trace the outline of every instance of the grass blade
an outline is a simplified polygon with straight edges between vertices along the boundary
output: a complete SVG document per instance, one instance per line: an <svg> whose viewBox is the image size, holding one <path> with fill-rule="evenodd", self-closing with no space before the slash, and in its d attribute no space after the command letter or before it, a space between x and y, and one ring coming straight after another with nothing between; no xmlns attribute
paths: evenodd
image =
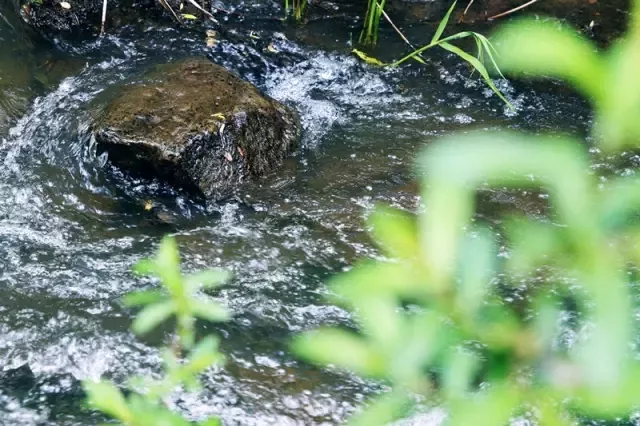
<svg viewBox="0 0 640 426"><path fill-rule="evenodd" d="M486 69L482 63L475 57L471 55L459 48L447 42L442 41L437 45L457 55L472 65L481 75L492 90L512 109L514 109L513 105L508 101L495 85L491 79Z"/></svg>
<svg viewBox="0 0 640 426"><path fill-rule="evenodd" d="M444 18L441 21L431 41L431 45L432 44L438 41L442 35L447 25L450 18L450 16L454 9L457 2L458 1L454 1Z"/></svg>
<svg viewBox="0 0 640 426"><path fill-rule="evenodd" d="M493 55L498 55L497 50L493 46L491 42L484 36L476 33L475 38L481 42L488 57L494 68L500 77L505 78L500 69Z"/></svg>

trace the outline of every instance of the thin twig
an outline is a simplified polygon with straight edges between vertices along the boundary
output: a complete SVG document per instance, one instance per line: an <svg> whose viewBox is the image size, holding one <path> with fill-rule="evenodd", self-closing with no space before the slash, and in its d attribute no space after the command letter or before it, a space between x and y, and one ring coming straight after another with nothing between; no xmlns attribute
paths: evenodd
<svg viewBox="0 0 640 426"><path fill-rule="evenodd" d="M379 9L384 17L402 39L409 47L415 51L417 49L403 34L399 29L392 21L386 12L381 8L380 4L376 2L376 4ZM421 54L418 54L419 57L422 58Z"/></svg>
<svg viewBox="0 0 640 426"><path fill-rule="evenodd" d="M175 12L172 7L168 4L166 0L159 0L159 1L163 7L172 13L177 22L181 23L182 21Z"/></svg>
<svg viewBox="0 0 640 426"><path fill-rule="evenodd" d="M105 31L105 25L107 9L107 4L108 0L103 0L102 15L101 26L100 37L102 37L104 35Z"/></svg>
<svg viewBox="0 0 640 426"><path fill-rule="evenodd" d="M466 16L467 13L469 9L474 2L476 0L470 0L463 13L463 17Z"/></svg>
<svg viewBox="0 0 640 426"><path fill-rule="evenodd" d="M530 0L530 1L526 3L514 8L502 13L495 15L491 17L487 18L487 20L491 20L506 16L517 11L525 8L537 2L539 0Z"/></svg>
<svg viewBox="0 0 640 426"><path fill-rule="evenodd" d="M217 21L211 13L207 11L195 2L195 0L187 0L187 1L207 15L212 21L217 23Z"/></svg>

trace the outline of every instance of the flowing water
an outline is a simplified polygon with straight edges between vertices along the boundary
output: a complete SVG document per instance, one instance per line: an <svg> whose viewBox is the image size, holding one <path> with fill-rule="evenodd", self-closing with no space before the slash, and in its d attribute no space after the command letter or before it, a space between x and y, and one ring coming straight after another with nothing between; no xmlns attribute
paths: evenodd
<svg viewBox="0 0 640 426"><path fill-rule="evenodd" d="M206 47L204 26L177 29L169 22L113 29L102 39L47 41L28 31L9 2L0 9L0 258L0 425L82 425L99 423L102 418L83 409L77 379L107 377L120 381L130 374L154 374L160 363L157 347L167 338L164 329L141 341L128 330L132 315L119 301L125 293L155 285L130 273L131 264L153 253L164 233L176 235L187 271L219 266L232 270L235 278L215 296L233 310L233 320L221 326L202 325L203 331L220 333L228 363L222 370L209 372L201 394L176 396L173 404L195 418L219 413L228 425L338 424L367 397L382 387L345 374L315 369L293 358L286 343L296 333L322 324L351 324L349 313L324 301L326 279L360 259L379 255L367 234L362 220L378 201L413 211L422 209L412 162L421 149L442 134L473 129L514 128L584 135L590 120L589 108L577 97L558 85L528 86L499 81L499 86L518 109L510 111L454 58L438 52L428 58L428 66L411 65L400 70L379 70L362 64L349 55L349 39L358 30L354 21L338 17L314 20L305 26L286 26L274 19L259 19L262 10L255 11L256 19L221 19L217 44ZM279 173L242 191L239 199L202 208L161 185L125 179L93 152L89 129L94 111L103 104L113 86L136 78L152 65L193 55L208 56L299 111L304 125L303 146ZM536 194L497 191L485 193L481 214L490 219L502 208L519 209L533 215L545 214L545 198ZM174 224L159 223L144 209L141 200L151 197L179 217ZM395 56L406 48L389 33L378 52L383 58ZM419 39L426 29L416 27L411 35Z"/></svg>

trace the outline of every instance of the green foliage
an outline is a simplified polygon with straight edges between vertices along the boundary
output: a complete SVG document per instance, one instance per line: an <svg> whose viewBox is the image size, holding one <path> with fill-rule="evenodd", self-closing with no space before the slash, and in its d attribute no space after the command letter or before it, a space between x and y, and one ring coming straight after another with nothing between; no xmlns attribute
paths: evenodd
<svg viewBox="0 0 640 426"><path fill-rule="evenodd" d="M159 279L164 291L156 290L135 292L125 296L124 303L129 306L144 306L133 321L132 330L138 334L148 333L170 318L175 318L176 326L175 340L170 348L163 348L164 376L158 380L142 377L132 378L129 383L134 391L144 390L140 393L132 392L127 398L113 383L106 381L85 381L84 385L90 406L128 426L180 426L193 424L162 404L162 399L183 386L187 391L197 391L200 387L198 376L210 367L223 364L224 358L218 351L219 340L213 336L207 336L196 343L194 326L197 318L215 322L224 321L229 317L227 311L217 303L205 299L198 291L204 288L212 288L221 284L228 279L228 274L220 270L211 270L184 276L181 271L177 244L173 238L167 236L162 242L154 259L141 260L134 268L135 273L155 276ZM202 426L216 426L221 424L216 417L197 423Z"/></svg>
<svg viewBox="0 0 640 426"><path fill-rule="evenodd" d="M398 66L409 60L415 60L424 64L420 56L424 52L436 46L455 54L473 67L481 76L489 87L511 108L513 107L495 85L483 61L486 56L495 71L502 76L495 58L495 49L489 40L481 34L471 31L461 32L442 38L456 4L455 0L441 21L429 44L419 48L398 60L388 65L372 57L357 49L353 49L353 53L366 63L376 66ZM372 0L369 5L369 9L365 21L367 26L361 35L360 40L366 44L375 44L377 40L377 30L383 5ZM452 44L451 41L471 37L476 43L478 51L477 57ZM377 15L370 11L379 11Z"/></svg>
<svg viewBox="0 0 640 426"><path fill-rule="evenodd" d="M390 66L398 66L410 59L414 59L419 58L419 55L428 50L435 47L439 47L455 54L469 64L481 75L485 82L508 106L512 108L510 103L493 83L488 71L483 62L483 58L486 56L496 71L501 75L500 69L497 64L494 57L495 49L489 40L481 34L471 31L464 31L442 38L445 29L448 24L451 15L456 5L456 0L454 2L439 25L430 43L415 50L392 64ZM472 38L476 43L478 51L477 58L449 42L464 38Z"/></svg>
<svg viewBox="0 0 640 426"><path fill-rule="evenodd" d="M424 175L422 198L427 211L418 216L380 207L368 218L373 235L389 260L364 262L331 281L332 300L352 311L361 326L358 332L328 327L296 337L292 346L301 357L321 365L328 365L391 384L391 391L378 397L351 421L354 425L382 425L408 414L418 399L447 410L446 425L507 425L512 418L534 412L534 422L543 425L572 425L585 418L620 419L630 415L640 402L640 363L631 345L635 330L630 291L640 257L640 233L636 215L640 208L640 181L635 177L617 177L603 184L591 171L585 144L568 138L501 132L450 136L430 146L418 160L419 171ZM590 43L556 24L527 20L507 25L497 36L501 65L506 71L563 78L591 99L597 114L596 134L599 145L611 153L639 143L640 73L640 31L634 31L605 54L598 54ZM500 237L507 242L508 256L498 256L497 235L474 219L477 190L488 186L541 189L550 195L551 220L537 220L516 215L505 217ZM584 333L569 347L562 345L559 326L565 301L571 300ZM519 284L524 280L531 282L525 306L507 304L499 295L512 284ZM440 26L431 43L447 41Z"/></svg>
<svg viewBox="0 0 640 426"><path fill-rule="evenodd" d="M635 145L640 137L640 128L637 124L637 120L640 115L640 92L635 90L640 72L640 37L628 37L617 42L606 52L599 52L595 45L576 31L552 20L543 21L531 19L521 19L505 26L495 35L494 42L501 47L500 67L507 72L535 77L554 77L569 83L592 102L596 116L595 134L602 142L602 148L611 151L622 149L628 145Z"/></svg>
<svg viewBox="0 0 640 426"><path fill-rule="evenodd" d="M377 44L379 27L381 19L385 6L386 0L381 0L380 4L377 0L368 0L367 10L365 14L364 23L359 39L359 42L367 45L373 45Z"/></svg>
<svg viewBox="0 0 640 426"><path fill-rule="evenodd" d="M285 10L288 16L291 16L296 22L300 22L304 16L304 14L308 5L308 0L285 0Z"/></svg>

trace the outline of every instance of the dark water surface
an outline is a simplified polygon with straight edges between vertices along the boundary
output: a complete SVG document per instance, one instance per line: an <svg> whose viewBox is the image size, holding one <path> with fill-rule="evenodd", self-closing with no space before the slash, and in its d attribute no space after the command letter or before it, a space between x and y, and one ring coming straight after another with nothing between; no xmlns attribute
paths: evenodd
<svg viewBox="0 0 640 426"><path fill-rule="evenodd" d="M237 19L221 20L219 40L214 47L206 47L204 26L176 29L169 23L112 29L104 39L46 41L27 31L10 3L0 2L0 152L0 425L81 425L98 423L100 418L82 409L76 379L110 377L119 382L128 375L157 373L160 360L157 348L166 337L163 330L142 341L128 330L132 315L118 302L125 293L155 285L130 273L131 264L153 253L162 235L172 232L178 239L187 271L220 265L235 272L234 280L216 295L235 312L233 321L220 327L204 325L203 331L221 333L228 364L223 370L208 373L202 394L177 396L173 403L195 419L219 413L228 425L283 425L338 424L380 386L345 375L314 369L294 359L286 349L292 334L322 324L350 324L348 313L323 301L326 279L364 257L377 256L362 221L377 201L412 210L421 209L412 161L419 150L440 135L456 131L506 127L584 135L591 118L586 104L559 85L523 86L502 80L497 83L518 109L511 112L455 59L440 53L428 58L428 66L382 71L361 64L348 54L350 34L357 35L353 21L337 18L314 20L304 27L285 26L273 19ZM201 54L246 78L277 99L298 109L305 127L303 146L278 174L239 193L242 200L201 208L162 186L120 179L103 158L95 158L88 130L93 112L103 105L114 85L134 79L154 64ZM488 219L504 208L517 208L534 215L544 214L544 195L496 191L484 194L482 212ZM150 197L180 217L175 225L160 224L143 209L141 200ZM381 56L396 57L406 49L388 33L380 49ZM414 28L412 35L418 41L430 29ZM437 423L437 414L421 424Z"/></svg>

